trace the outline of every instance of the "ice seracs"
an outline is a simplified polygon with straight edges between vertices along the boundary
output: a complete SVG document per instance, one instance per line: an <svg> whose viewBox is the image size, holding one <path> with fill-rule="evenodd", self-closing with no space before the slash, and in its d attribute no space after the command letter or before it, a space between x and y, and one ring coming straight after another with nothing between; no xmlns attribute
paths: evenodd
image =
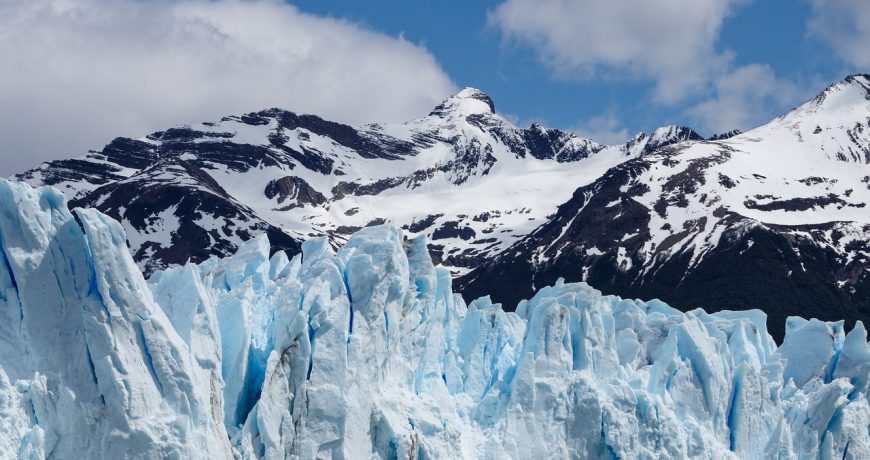
<svg viewBox="0 0 870 460"><path fill-rule="evenodd" d="M220 374L212 372L220 357L220 349L203 350L204 360L195 359L201 351L191 349L158 304L126 249L124 232L118 223L93 209L78 209L71 215L63 195L51 188L32 189L25 184L0 180L0 328L0 383L4 397L0 403L0 425L12 428L0 434L3 458L107 458L228 457L232 452L221 415L221 400L213 391L222 386Z"/></svg>
<svg viewBox="0 0 870 460"><path fill-rule="evenodd" d="M362 229L334 254L325 239L309 240L291 261L280 252L270 258L268 241L262 236L244 243L234 256L158 272L146 282L125 249L122 226L96 211L79 209L70 213L60 192L0 180L0 457L7 458L534 458L865 458L870 451L868 388L870 346L862 323L846 334L841 324L790 318L784 344L778 348L766 331L766 316L758 311L707 313L699 309L684 314L656 300L645 302L603 295L586 284L556 282L507 313L484 297L467 305L452 291L449 271L432 265L424 238L406 240L401 230L385 225Z"/></svg>

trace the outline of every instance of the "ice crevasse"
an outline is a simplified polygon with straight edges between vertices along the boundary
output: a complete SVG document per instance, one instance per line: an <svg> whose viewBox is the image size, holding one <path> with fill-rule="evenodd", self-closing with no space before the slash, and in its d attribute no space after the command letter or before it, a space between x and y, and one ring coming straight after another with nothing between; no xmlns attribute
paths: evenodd
<svg viewBox="0 0 870 460"><path fill-rule="evenodd" d="M861 322L846 335L842 324L790 317L784 342L778 348L767 332L762 311L707 313L699 309L684 314L657 300L645 302L604 295L584 283L560 283L542 289L511 313L481 297L468 305L452 289L448 271L433 266L424 239L405 240L401 231L387 225L362 229L334 254L323 238L305 242L302 257L271 256L265 236L246 242L233 257L170 269L145 280L128 253L122 226L90 208L70 210L59 191L0 180L0 458L403 458L870 458L870 345Z"/></svg>

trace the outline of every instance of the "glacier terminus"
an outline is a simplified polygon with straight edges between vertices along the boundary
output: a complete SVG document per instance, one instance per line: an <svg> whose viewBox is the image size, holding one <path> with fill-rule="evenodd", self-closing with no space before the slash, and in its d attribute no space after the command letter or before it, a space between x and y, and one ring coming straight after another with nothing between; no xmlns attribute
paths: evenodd
<svg viewBox="0 0 870 460"><path fill-rule="evenodd" d="M356 458L681 458L858 459L870 457L870 351L865 326L859 321L847 334L842 323L789 317L782 345L773 342L762 311L681 312L657 300L641 301L603 295L585 283L556 282L507 312L484 296L467 304L452 291L450 272L432 264L424 237L406 239L401 230L385 224L358 230L334 253L325 239L309 239L291 260L280 250L272 256L266 235L244 242L233 256L157 271L146 280L130 255L122 225L93 209L68 209L66 198L54 188L0 181L0 458L207 458L211 459Z"/></svg>

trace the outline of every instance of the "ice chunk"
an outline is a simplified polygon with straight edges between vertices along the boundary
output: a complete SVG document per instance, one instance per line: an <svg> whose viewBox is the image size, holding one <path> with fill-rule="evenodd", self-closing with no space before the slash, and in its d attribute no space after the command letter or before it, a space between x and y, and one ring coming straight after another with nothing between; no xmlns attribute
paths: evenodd
<svg viewBox="0 0 870 460"><path fill-rule="evenodd" d="M829 380L842 346L844 339L842 322L834 323L825 323L814 319L809 321L798 318L790 317L787 324L786 335L782 345L776 352L786 363L783 377L786 381L792 378L798 387L802 387L813 378L825 378Z"/></svg>

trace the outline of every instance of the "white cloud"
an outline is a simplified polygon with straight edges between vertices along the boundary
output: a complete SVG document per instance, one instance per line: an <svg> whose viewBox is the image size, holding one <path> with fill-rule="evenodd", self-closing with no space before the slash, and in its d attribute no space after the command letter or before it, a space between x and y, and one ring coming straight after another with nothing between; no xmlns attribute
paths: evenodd
<svg viewBox="0 0 870 460"><path fill-rule="evenodd" d="M530 46L556 77L586 80L630 80L653 83L652 103L680 107L687 118L711 133L750 128L778 114L801 95L794 83L777 76L769 66L762 64L736 65L734 52L718 42L723 25L736 10L753 0L506 0L489 13L490 24L498 28L507 40ZM865 35L849 44L855 49L854 54L870 58L870 31L870 9L858 7L867 0L810 0L817 4L841 4L840 9L830 14L835 20L848 10L857 13L846 22L869 25L850 28L863 30ZM624 137L618 118L610 111L582 123L577 131L594 138L615 140Z"/></svg>
<svg viewBox="0 0 870 460"><path fill-rule="evenodd" d="M720 76L714 80L715 96L690 108L687 112L701 123L700 127L712 133L719 133L736 129L747 130L767 121L773 116L779 114L782 109L800 97L801 93L796 85L786 80L778 78L770 67L766 65L755 64L741 67Z"/></svg>
<svg viewBox="0 0 870 460"><path fill-rule="evenodd" d="M624 144L629 138L629 132L623 125L614 108L599 115L582 121L574 130L579 135L593 140L600 143L611 145Z"/></svg>
<svg viewBox="0 0 870 460"><path fill-rule="evenodd" d="M870 64L870 9L867 0L812 0L813 10L813 15L809 23L810 34L830 43L835 53L847 63L853 66L866 69Z"/></svg>
<svg viewBox="0 0 870 460"><path fill-rule="evenodd" d="M655 83L654 97L658 102L671 103L679 102L697 92L702 91L713 75L728 67L731 53L717 51L716 44L723 23L736 7L748 0L507 0L490 13L489 22L500 29L506 38L530 45L557 76L588 78L604 76L610 78L652 79Z"/></svg>
<svg viewBox="0 0 870 460"><path fill-rule="evenodd" d="M387 36L346 21L307 15L280 1L196 0L142 2L135 0L0 0L0 130L0 176L16 172L44 160L80 154L89 148L99 148L115 136L137 136L178 124L210 120L226 115L276 106L320 115L342 122L399 121L423 115L456 88L428 50L399 38Z"/></svg>

